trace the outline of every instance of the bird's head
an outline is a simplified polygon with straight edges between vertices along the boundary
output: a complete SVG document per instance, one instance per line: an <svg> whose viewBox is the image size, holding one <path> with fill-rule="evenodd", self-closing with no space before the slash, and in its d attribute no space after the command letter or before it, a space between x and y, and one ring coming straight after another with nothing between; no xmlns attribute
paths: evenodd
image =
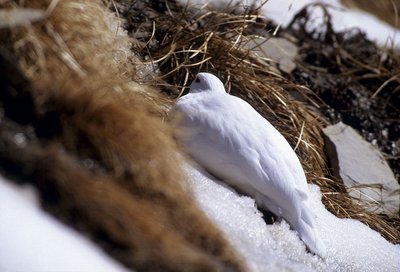
<svg viewBox="0 0 400 272"><path fill-rule="evenodd" d="M225 94L225 89L223 84L219 79L219 78L209 73L198 73L196 77L193 81L190 86L190 93L195 93L208 91L206 92L224 92Z"/></svg>

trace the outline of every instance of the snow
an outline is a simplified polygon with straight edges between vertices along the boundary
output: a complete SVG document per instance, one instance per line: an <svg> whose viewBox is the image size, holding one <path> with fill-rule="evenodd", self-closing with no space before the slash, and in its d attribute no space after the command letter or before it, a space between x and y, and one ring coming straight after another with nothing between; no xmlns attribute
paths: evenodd
<svg viewBox="0 0 400 272"><path fill-rule="evenodd" d="M372 271L400 271L400 245L394 245L385 240L380 234L372 230L365 225L355 220L337 218L325 209L320 199L321 197L318 186L309 185L311 192L310 207L317 216L316 224L321 237L327 248L327 254L325 260L308 252L304 244L284 220L266 226L261 213L256 207L254 199L238 194L232 189L218 181L206 173L197 166L185 165L185 170L189 184L200 206L216 225L225 233L228 240L245 259L251 271Z"/></svg>
<svg viewBox="0 0 400 272"><path fill-rule="evenodd" d="M400 271L400 246L389 243L376 232L357 221L349 219L339 219L327 211L321 203L319 189L314 185L309 185L311 192L310 207L317 216L316 225L321 237L327 248L327 257L323 259L308 252L304 244L284 220L270 225L265 224L260 211L256 207L254 199L239 194L232 189L200 170L190 165L185 165L189 189L193 192L200 207L225 234L228 240L244 258L251 272L264 271L366 271ZM32 188L22 188L0 177L0 271L102 271L127 271L86 238L62 224L40 209L37 197Z"/></svg>
<svg viewBox="0 0 400 272"><path fill-rule="evenodd" d="M8 181L0 176L0 271L11 272L24 271L37 272L50 271L54 272L63 271L85 272L88 271L121 272L127 270L107 255L99 248L94 244L75 231L62 224L41 209L34 188L20 187Z"/></svg>
<svg viewBox="0 0 400 272"><path fill-rule="evenodd" d="M368 13L361 10L349 9L341 4L339 0L268 0L262 9L262 12L265 17L269 18L282 27L286 27L290 22L295 14L306 5L319 2L330 6L329 11L332 16L332 24L335 31L342 31L354 28L359 28L364 32L370 40L375 41L382 46L386 45L400 47L400 30L380 20L376 17ZM228 4L232 4L232 0L217 1L203 0L180 0L181 3L185 4L189 2L190 5L200 7L208 3L215 4L219 6L223 6L223 3ZM265 1L248 1L240 1L244 8L253 2L262 4L261 3ZM318 25L320 22L316 21L314 25Z"/></svg>
<svg viewBox="0 0 400 272"><path fill-rule="evenodd" d="M332 24L335 31L342 31L354 28L359 28L366 33L368 38L376 42L380 45L387 45L391 46L393 41L395 46L400 46L400 30L395 28L388 24L380 20L376 17L368 13L361 10L349 9L341 5L339 0L288 0L269 0L263 8L264 15L285 27L289 24L294 15L303 7L308 4L320 2L330 6L329 11L332 17Z"/></svg>

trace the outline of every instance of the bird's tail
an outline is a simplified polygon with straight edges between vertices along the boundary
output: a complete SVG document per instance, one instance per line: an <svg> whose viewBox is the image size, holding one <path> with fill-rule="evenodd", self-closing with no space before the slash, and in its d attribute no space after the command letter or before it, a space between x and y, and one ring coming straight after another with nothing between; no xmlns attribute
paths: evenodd
<svg viewBox="0 0 400 272"><path fill-rule="evenodd" d="M326 250L325 246L321 240L316 230L314 219L308 207L303 203L301 210L301 214L298 218L297 223L293 224L293 226L298 232L300 237L305 243L310 251L320 256L325 258Z"/></svg>
<svg viewBox="0 0 400 272"><path fill-rule="evenodd" d="M272 212L276 215L281 216L288 221L292 228L296 230L303 241L311 252L315 253L321 257L325 257L326 251L325 247L317 233L315 223L314 216L307 205L305 197L301 197L301 199L296 199L296 205L289 207L285 207L288 208L283 210L267 197L264 195L257 192L256 191L255 196L256 202L262 207Z"/></svg>

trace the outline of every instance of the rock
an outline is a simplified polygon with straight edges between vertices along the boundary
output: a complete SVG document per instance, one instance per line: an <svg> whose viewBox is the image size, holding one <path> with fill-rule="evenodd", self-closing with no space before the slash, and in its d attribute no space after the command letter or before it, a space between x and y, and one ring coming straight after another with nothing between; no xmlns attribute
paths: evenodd
<svg viewBox="0 0 400 272"><path fill-rule="evenodd" d="M350 196L369 210L379 213L394 214L398 215L400 203L400 186L395 178L393 173L380 152L372 145L366 141L352 128L340 122L334 125L326 127L323 131L325 135L326 141L325 147L335 176L341 179L344 183Z"/></svg>
<svg viewBox="0 0 400 272"><path fill-rule="evenodd" d="M284 38L277 38L271 37L267 38L259 37L249 40L243 47L250 50L252 54L259 57L269 59L274 61L278 64L278 68L282 71L286 73L290 73L294 70L296 66L293 59L297 56L298 50L297 46L295 44Z"/></svg>

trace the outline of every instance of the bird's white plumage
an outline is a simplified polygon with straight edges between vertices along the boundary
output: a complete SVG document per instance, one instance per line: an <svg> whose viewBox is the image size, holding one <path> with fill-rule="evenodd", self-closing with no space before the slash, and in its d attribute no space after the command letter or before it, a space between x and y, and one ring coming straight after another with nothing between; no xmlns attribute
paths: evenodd
<svg viewBox="0 0 400 272"><path fill-rule="evenodd" d="M325 249L315 230L314 216L307 206L308 187L304 172L296 155L284 137L265 119L259 114L244 100L226 93L222 82L212 74L206 73L199 73L191 85L189 94L179 98L173 110L181 115L181 125L186 130L181 139L191 157L210 172L227 183L246 194L254 197L258 205L284 218L299 234L310 250L324 257Z"/></svg>

